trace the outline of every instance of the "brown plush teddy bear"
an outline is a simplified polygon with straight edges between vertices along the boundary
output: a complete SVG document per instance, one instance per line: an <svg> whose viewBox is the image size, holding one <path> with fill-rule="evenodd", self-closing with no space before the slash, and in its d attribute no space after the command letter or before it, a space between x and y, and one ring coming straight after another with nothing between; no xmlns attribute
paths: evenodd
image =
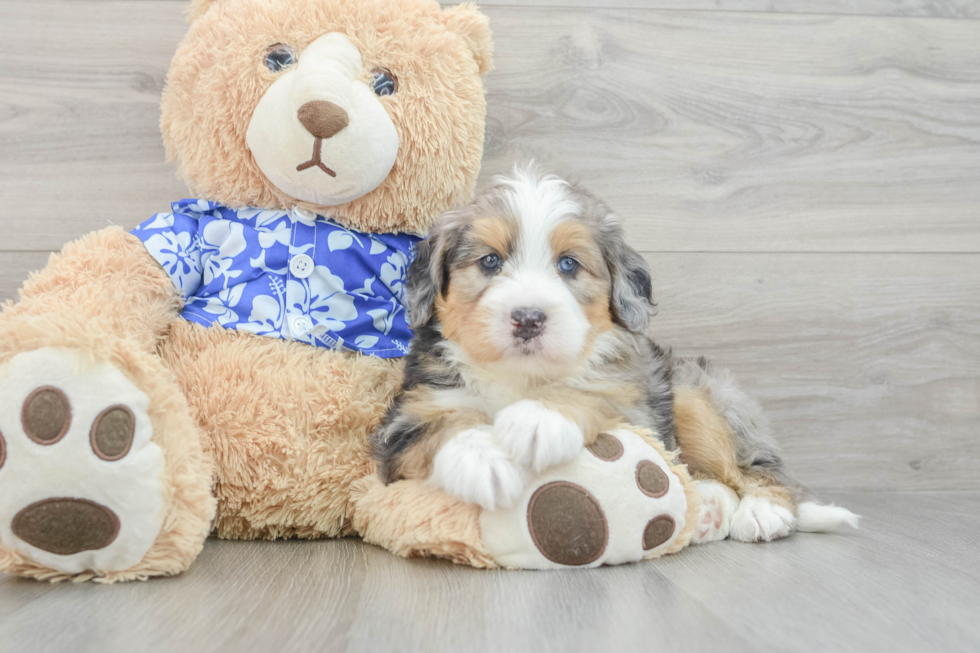
<svg viewBox="0 0 980 653"><path fill-rule="evenodd" d="M167 150L196 199L177 202L130 233L110 227L68 245L24 285L19 303L4 306L0 329L0 570L34 578L116 581L179 573L195 559L209 533L232 539L358 535L402 555L436 555L477 566L541 566L597 564L658 555L682 548L690 540L699 503L684 468L645 434L626 429L603 437L603 445L532 483L518 508L487 515L421 482L380 483L367 442L397 390L410 337L402 305L404 276L415 243L441 211L470 199L480 167L485 116L482 76L492 65L488 21L471 4L443 9L433 0L195 0L190 7L190 30L174 57L163 96L161 126ZM635 495L634 524L607 523L602 488L620 484ZM592 549L572 555L562 546L583 525L592 531ZM580 520L555 515L551 507L570 507ZM615 549L618 527L632 544ZM641 462L647 481L633 474Z"/></svg>

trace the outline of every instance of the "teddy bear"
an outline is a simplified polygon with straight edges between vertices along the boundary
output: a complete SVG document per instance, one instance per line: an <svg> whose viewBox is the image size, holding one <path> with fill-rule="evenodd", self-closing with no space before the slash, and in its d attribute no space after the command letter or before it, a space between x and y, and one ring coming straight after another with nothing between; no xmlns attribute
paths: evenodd
<svg viewBox="0 0 980 653"><path fill-rule="evenodd" d="M189 31L173 58L162 99L161 128L167 152L192 194L154 216L134 216L135 230L109 227L68 244L24 284L18 302L4 305L0 327L0 570L29 578L112 582L180 573L192 563L209 535L231 539L359 537L402 555L432 555L479 567L571 567L626 562L677 551L691 540L700 505L687 470L651 434L625 425L601 437L577 458L533 478L515 506L486 513L418 480L382 484L371 457L369 438L397 391L411 336L405 317L404 283L415 245L440 212L471 199L481 164L486 107L482 77L490 69L492 44L487 19L471 4L443 8L434 0L192 0Z"/></svg>

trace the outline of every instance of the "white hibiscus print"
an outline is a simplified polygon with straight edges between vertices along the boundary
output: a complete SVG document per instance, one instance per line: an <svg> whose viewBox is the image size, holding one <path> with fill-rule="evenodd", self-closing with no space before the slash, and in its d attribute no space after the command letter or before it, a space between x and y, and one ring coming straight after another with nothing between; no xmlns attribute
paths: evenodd
<svg viewBox="0 0 980 653"><path fill-rule="evenodd" d="M258 295L252 299L252 309L247 321L242 321L237 325L237 329L260 335L270 335L281 338L281 331L285 314L285 307L275 297L268 295Z"/></svg>
<svg viewBox="0 0 980 653"><path fill-rule="evenodd" d="M202 307L205 312L218 316L215 321L224 326L237 323L241 320L239 314L235 309L240 304L244 289L244 284L225 289L210 297L195 300L195 304Z"/></svg>
<svg viewBox="0 0 980 653"><path fill-rule="evenodd" d="M290 242L292 231L290 222L283 220L271 227L260 227L256 229L258 236L258 240L259 246L263 249L267 249L277 244L288 247Z"/></svg>
<svg viewBox="0 0 980 653"><path fill-rule="evenodd" d="M395 317L405 308L396 302L392 302L392 307L390 311L385 309L372 309L365 312L373 318L373 325L375 329L385 335L388 335L394 323Z"/></svg>
<svg viewBox="0 0 980 653"><path fill-rule="evenodd" d="M186 232L177 233L170 231L166 231L154 235L144 241L145 247L160 264L171 278L175 287L179 290L185 299L195 294L201 284L202 278L199 249L191 234Z"/></svg>
<svg viewBox="0 0 980 653"><path fill-rule="evenodd" d="M242 271L233 269L236 263L235 258L245 250L247 245L242 224L225 220L214 220L206 224L202 230L201 251L203 270L203 281L205 285L210 285L216 280L220 281L223 288L228 288L231 281L242 275Z"/></svg>
<svg viewBox="0 0 980 653"><path fill-rule="evenodd" d="M408 260L404 253L400 252L394 252L388 257L387 262L381 266L381 280L392 292L401 301L405 292L405 284L406 270L408 266Z"/></svg>
<svg viewBox="0 0 980 653"><path fill-rule="evenodd" d="M342 278L333 274L326 266L317 265L311 277L301 280L289 279L287 286L287 295L290 301L290 308L310 316L315 324L334 331L344 329L344 322L356 319L357 311L354 305L354 298L345 291Z"/></svg>

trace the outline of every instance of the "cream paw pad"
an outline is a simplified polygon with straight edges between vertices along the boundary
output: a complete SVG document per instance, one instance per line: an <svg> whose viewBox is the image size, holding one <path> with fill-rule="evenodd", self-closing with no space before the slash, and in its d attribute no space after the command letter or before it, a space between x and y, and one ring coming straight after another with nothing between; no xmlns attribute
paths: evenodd
<svg viewBox="0 0 980 653"><path fill-rule="evenodd" d="M110 571L129 568L141 561L160 531L164 513L161 477L165 459L159 446L149 440L153 431L147 412L149 399L119 371L107 363L89 363L69 349L47 348L19 354L0 368L0 509L0 544L63 573L78 573L85 570Z"/></svg>
<svg viewBox="0 0 980 653"><path fill-rule="evenodd" d="M541 569L571 567L594 567L606 564L618 564L656 557L679 550L690 540L700 505L687 471L657 445L631 430L617 429L600 435L595 442L570 461L547 469L531 480L513 507L483 512L480 519L483 545L496 562L503 567Z"/></svg>

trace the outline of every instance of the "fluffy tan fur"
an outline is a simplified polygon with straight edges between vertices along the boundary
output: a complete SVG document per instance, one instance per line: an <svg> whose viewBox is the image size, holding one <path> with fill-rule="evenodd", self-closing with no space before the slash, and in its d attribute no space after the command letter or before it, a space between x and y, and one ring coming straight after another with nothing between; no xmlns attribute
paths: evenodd
<svg viewBox="0 0 980 653"><path fill-rule="evenodd" d="M326 32L342 31L362 54L365 82L374 66L396 72L400 90L392 96L380 98L398 130L400 146L394 167L383 184L363 197L339 207L301 206L318 213L336 216L342 223L360 230L376 232L425 232L436 214L471 199L482 158L485 100L480 74L489 70L492 49L487 19L467 4L442 11L432 0L360 0L356 2L324 2L320 0L198 0L191 8L192 27L173 60L162 102L161 127L169 158L177 162L179 174L196 195L234 207L292 208L298 202L275 187L261 172L244 139L254 109L275 78L262 63L268 46L278 43L290 44L299 51Z"/></svg>
<svg viewBox="0 0 980 653"><path fill-rule="evenodd" d="M358 481L352 488L352 499L355 510L352 525L366 542L376 544L405 557L434 556L479 568L493 568L497 566L483 546L480 531L480 508L473 504L467 504L421 481L403 481L386 487L376 475L370 475Z"/></svg>

